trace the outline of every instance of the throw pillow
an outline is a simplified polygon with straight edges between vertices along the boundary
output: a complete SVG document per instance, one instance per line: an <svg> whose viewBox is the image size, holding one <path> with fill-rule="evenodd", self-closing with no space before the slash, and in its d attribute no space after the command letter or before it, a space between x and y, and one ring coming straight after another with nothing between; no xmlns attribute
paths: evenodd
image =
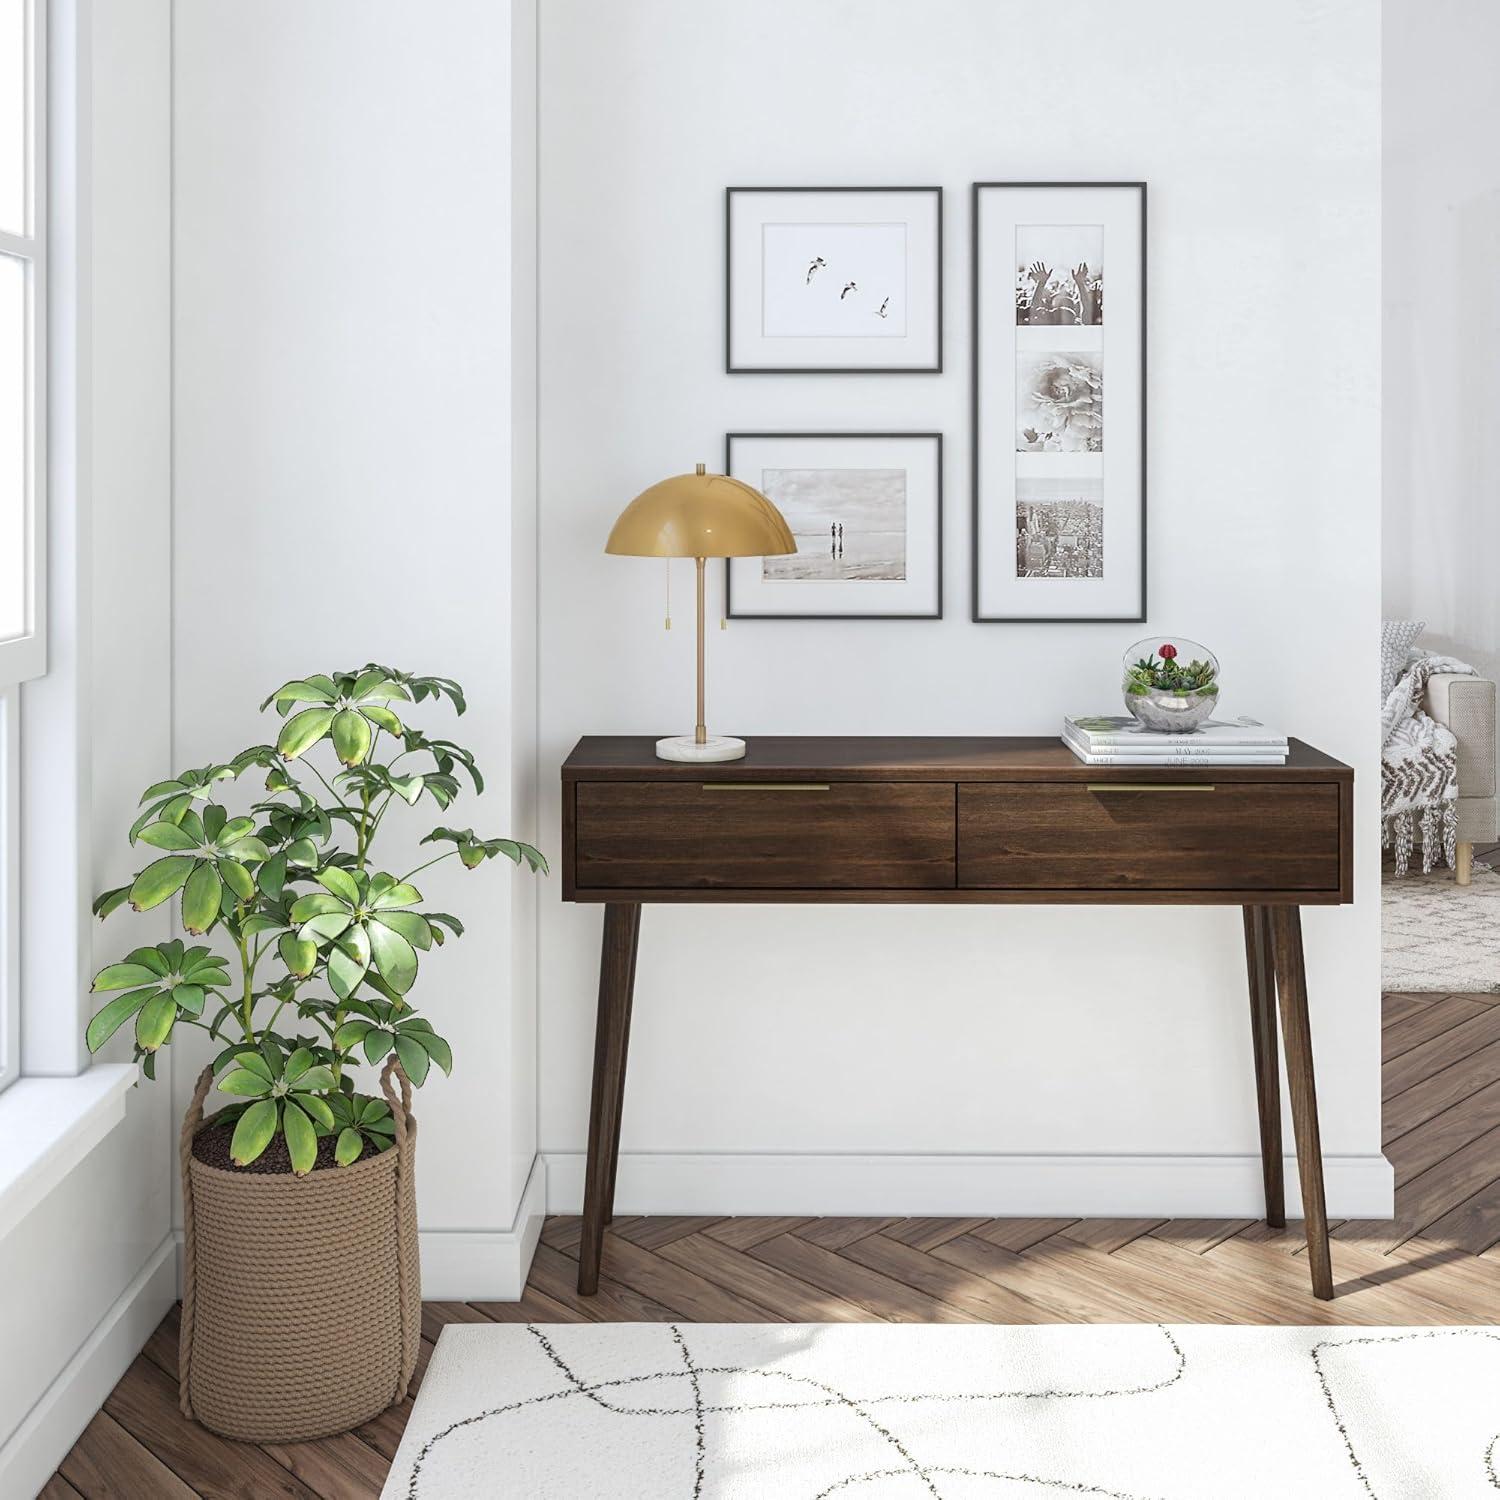
<svg viewBox="0 0 1500 1500"><path fill-rule="evenodd" d="M1407 664L1413 643L1426 626L1424 621L1382 620L1381 653L1381 705L1386 701Z"/></svg>

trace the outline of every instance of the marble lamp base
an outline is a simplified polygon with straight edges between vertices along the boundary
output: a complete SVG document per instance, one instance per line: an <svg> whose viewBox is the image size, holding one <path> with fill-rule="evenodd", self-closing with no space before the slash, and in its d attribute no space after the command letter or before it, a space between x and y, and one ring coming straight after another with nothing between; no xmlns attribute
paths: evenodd
<svg viewBox="0 0 1500 1500"><path fill-rule="evenodd" d="M724 762L740 759L747 753L745 740L727 736L711 735L702 743L697 743L692 735L662 738L656 742L655 753L657 758L677 762L701 763Z"/></svg>

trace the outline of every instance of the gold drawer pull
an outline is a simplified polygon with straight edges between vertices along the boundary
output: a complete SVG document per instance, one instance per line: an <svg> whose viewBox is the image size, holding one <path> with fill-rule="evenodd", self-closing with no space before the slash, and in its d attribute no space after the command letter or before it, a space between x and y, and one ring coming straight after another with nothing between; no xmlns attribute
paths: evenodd
<svg viewBox="0 0 1500 1500"><path fill-rule="evenodd" d="M1089 793L1131 792L1212 792L1217 789L1211 784L1187 783L1089 783L1086 788Z"/></svg>
<svg viewBox="0 0 1500 1500"><path fill-rule="evenodd" d="M731 791L766 792L828 792L831 785L824 783L786 782L767 782L763 783L749 782L707 783L702 783L702 789L706 792Z"/></svg>

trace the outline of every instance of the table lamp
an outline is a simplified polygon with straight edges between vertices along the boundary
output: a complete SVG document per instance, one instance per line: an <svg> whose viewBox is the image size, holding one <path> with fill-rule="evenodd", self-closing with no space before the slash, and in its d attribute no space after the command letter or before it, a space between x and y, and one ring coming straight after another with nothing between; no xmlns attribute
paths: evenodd
<svg viewBox="0 0 1500 1500"><path fill-rule="evenodd" d="M739 759L746 753L743 739L708 734L705 727L705 559L792 554L798 547L785 520L770 499L746 484L726 475L708 474L700 462L694 474L677 475L653 485L633 499L616 521L605 547L607 554L655 557L692 557L696 564L696 718L694 734L660 739L655 746L658 759L687 762L717 762Z"/></svg>

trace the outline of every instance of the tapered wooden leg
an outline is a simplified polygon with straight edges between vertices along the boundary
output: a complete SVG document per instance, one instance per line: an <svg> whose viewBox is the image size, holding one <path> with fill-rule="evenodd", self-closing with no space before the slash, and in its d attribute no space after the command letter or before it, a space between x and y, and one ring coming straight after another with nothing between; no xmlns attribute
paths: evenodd
<svg viewBox="0 0 1500 1500"><path fill-rule="evenodd" d="M1266 1223L1276 1228L1285 1226L1283 1159L1275 980L1269 908L1247 905L1243 911L1253 1050L1263 1172Z"/></svg>
<svg viewBox="0 0 1500 1500"><path fill-rule="evenodd" d="M597 1291L604 1227L611 1217L640 916L639 903L609 903L605 906L600 965L600 975L578 1285L579 1294L592 1295Z"/></svg>
<svg viewBox="0 0 1500 1500"><path fill-rule="evenodd" d="M1456 864L1455 875L1456 885L1467 886L1471 883L1473 863L1473 843L1468 841L1456 844Z"/></svg>
<svg viewBox="0 0 1500 1500"><path fill-rule="evenodd" d="M1323 1176L1299 909L1293 906L1275 906L1270 911L1277 987L1278 991L1310 1269L1314 1296L1324 1301L1334 1297Z"/></svg>

